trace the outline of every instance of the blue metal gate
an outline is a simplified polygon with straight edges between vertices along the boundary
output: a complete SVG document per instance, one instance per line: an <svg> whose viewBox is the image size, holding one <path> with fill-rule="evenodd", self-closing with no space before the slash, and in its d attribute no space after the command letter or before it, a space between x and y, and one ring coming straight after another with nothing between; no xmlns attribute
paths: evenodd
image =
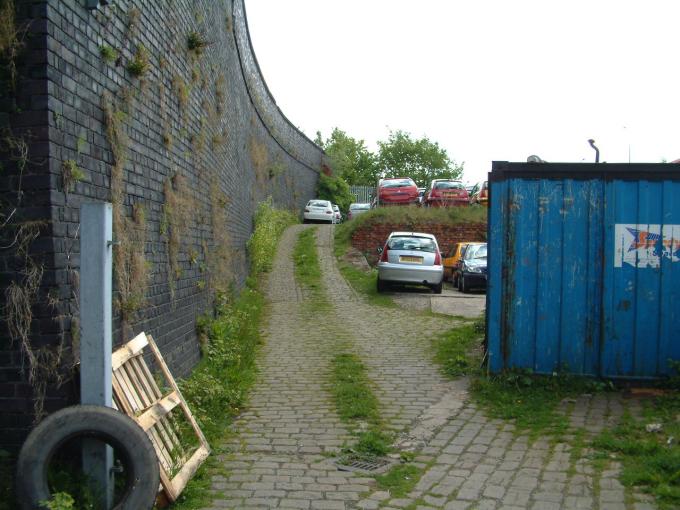
<svg viewBox="0 0 680 510"><path fill-rule="evenodd" d="M516 164L495 162L490 180L488 319L487 340L491 370L496 371L511 367L532 368L537 374L565 370L573 373L611 377L650 378L670 373L668 359L680 359L680 169L677 165L559 164Z"/></svg>

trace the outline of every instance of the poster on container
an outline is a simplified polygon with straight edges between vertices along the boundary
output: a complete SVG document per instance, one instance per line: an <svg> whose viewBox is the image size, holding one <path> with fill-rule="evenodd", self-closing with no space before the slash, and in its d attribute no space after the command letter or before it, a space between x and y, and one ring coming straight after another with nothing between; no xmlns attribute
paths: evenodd
<svg viewBox="0 0 680 510"><path fill-rule="evenodd" d="M673 262L680 262L680 225L628 224L615 224L615 254L614 267L619 268L625 264L638 268L659 268L663 259Z"/></svg>

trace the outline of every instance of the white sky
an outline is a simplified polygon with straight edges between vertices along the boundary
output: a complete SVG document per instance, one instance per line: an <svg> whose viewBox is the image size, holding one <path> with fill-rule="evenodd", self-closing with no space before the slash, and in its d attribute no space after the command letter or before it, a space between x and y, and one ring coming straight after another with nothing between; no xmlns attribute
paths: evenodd
<svg viewBox="0 0 680 510"><path fill-rule="evenodd" d="M415 138L425 135L445 148L452 160L465 163L464 181L482 180L494 160L524 161L533 153L548 161L594 162L594 152L586 141L594 138L603 162L628 162L629 148L632 163L680 159L680 29L680 0L245 0L253 45L263 74L272 94L287 117L312 139L318 129L326 138L336 126L376 150L376 140L386 140L390 129L409 131Z"/></svg>

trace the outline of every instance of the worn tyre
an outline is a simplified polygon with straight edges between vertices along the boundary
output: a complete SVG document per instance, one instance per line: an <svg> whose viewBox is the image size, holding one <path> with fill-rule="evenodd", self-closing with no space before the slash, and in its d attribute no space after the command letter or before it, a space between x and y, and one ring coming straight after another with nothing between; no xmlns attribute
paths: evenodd
<svg viewBox="0 0 680 510"><path fill-rule="evenodd" d="M387 288L387 284L382 280L378 277L377 280L377 292L380 293L384 292L386 289Z"/></svg>
<svg viewBox="0 0 680 510"><path fill-rule="evenodd" d="M441 283L432 286L432 289L435 294L442 294L443 282L439 282Z"/></svg>
<svg viewBox="0 0 680 510"><path fill-rule="evenodd" d="M113 447L125 471L125 485L112 510L147 510L153 507L159 485L159 464L152 444L146 433L129 417L111 408L89 405L66 407L50 415L32 430L22 447L17 462L17 495L23 510L32 510L42 508L39 502L51 499L47 477L49 463L57 451L68 441L79 437L101 441Z"/></svg>
<svg viewBox="0 0 680 510"><path fill-rule="evenodd" d="M461 284L460 285L460 289L463 293L467 293L470 291L470 287L468 283L466 281L464 276L461 276L460 280Z"/></svg>

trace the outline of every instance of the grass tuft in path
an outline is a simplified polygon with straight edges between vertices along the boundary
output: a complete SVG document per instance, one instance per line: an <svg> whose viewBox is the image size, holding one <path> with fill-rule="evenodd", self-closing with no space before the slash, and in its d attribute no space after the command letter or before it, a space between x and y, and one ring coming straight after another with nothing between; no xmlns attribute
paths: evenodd
<svg viewBox="0 0 680 510"><path fill-rule="evenodd" d="M660 509L680 508L680 447L676 438L680 438L680 397L676 392L672 394L646 402L643 419L638 421L627 415L618 426L611 430L605 430L595 439L593 446L597 452L596 458L620 461L623 466L620 482L629 487L636 486L655 497ZM660 432L648 432L645 426L652 423L661 425Z"/></svg>

